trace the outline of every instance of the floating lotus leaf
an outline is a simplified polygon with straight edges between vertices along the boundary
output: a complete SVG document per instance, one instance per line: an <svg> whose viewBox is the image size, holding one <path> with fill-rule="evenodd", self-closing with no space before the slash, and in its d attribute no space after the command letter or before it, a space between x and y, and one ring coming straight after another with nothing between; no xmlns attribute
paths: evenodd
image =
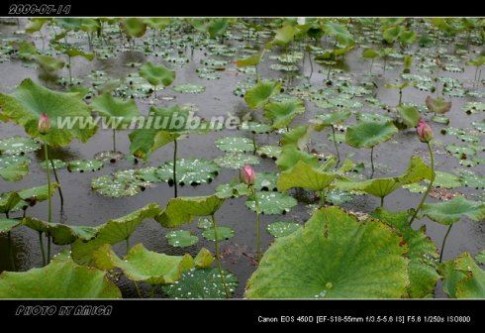
<svg viewBox="0 0 485 333"><path fill-rule="evenodd" d="M179 299L215 299L226 298L226 291L222 281L219 269L213 268L211 269L193 269L184 273L180 279L173 284L167 286L163 286L163 290L170 298ZM237 286L237 278L232 274L223 270L224 280L230 294L233 294Z"/></svg>
<svg viewBox="0 0 485 333"><path fill-rule="evenodd" d="M284 192L291 188L297 187L316 191L320 191L329 186L338 175L334 173L330 173L321 171L309 164L308 164L303 161L299 161L295 166L282 172L279 177L277 183L278 190Z"/></svg>
<svg viewBox="0 0 485 333"><path fill-rule="evenodd" d="M465 252L461 255L452 261L448 261L442 266L441 271L444 279L443 284L443 289L451 298L478 298L482 299L485 298L485 272L478 266L470 255L471 254Z"/></svg>
<svg viewBox="0 0 485 333"><path fill-rule="evenodd" d="M277 129L282 128L288 127L293 120L297 115L305 112L305 106L300 102L287 101L289 102L276 102L270 103L265 105L265 109L264 113L265 117L269 119L272 123L273 128Z"/></svg>
<svg viewBox="0 0 485 333"><path fill-rule="evenodd" d="M433 186L437 187L448 188L454 188L462 186L460 179L456 176L450 173L446 172L439 171L435 171L435 175L436 175L435 179L433 182Z"/></svg>
<svg viewBox="0 0 485 333"><path fill-rule="evenodd" d="M15 136L0 140L0 154L5 155L22 155L39 150L41 147L39 143L35 140L25 137Z"/></svg>
<svg viewBox="0 0 485 333"><path fill-rule="evenodd" d="M58 123L64 121L71 119L83 119L84 125L90 120L92 120L89 108L85 104L77 93L64 93L53 91L35 83L29 79L25 79L11 95L0 94L0 106L3 110L3 114L16 123L23 126L28 134L33 137L40 138L52 147L67 146L75 137L85 143L96 131L96 127L88 125L83 127L80 120L72 123L69 129L57 127ZM43 135L38 132L38 125L39 117L43 112L50 118L51 128L49 132Z"/></svg>
<svg viewBox="0 0 485 333"><path fill-rule="evenodd" d="M66 245L71 244L77 240L86 241L91 240L96 237L97 233L97 228L93 227L81 226L70 226L63 224L55 223L51 223L44 221L31 217L26 217L22 222L22 224L30 228L30 229L48 234L52 237L53 242L58 245Z"/></svg>
<svg viewBox="0 0 485 333"><path fill-rule="evenodd" d="M32 206L39 202L47 200L49 198L49 194L48 185L44 185L42 186L34 187L22 190L18 192L18 194L22 200L22 201L27 203ZM53 196L58 188L60 184L53 182L55 183L51 183L51 191L50 195Z"/></svg>
<svg viewBox="0 0 485 333"><path fill-rule="evenodd" d="M268 225L266 229L273 237L278 238L284 237L290 235L302 227L298 224L293 222L288 222L278 221L280 222L275 222Z"/></svg>
<svg viewBox="0 0 485 333"><path fill-rule="evenodd" d="M338 111L326 113L324 114L320 114L315 117L316 130L321 130L326 127L343 123L344 122L352 115L351 111L347 110L341 110L343 111Z"/></svg>
<svg viewBox="0 0 485 333"><path fill-rule="evenodd" d="M262 123L251 121L246 121L241 124L240 129L242 130L249 131L255 134L264 134L269 133L272 131L272 127L269 125Z"/></svg>
<svg viewBox="0 0 485 333"><path fill-rule="evenodd" d="M15 155L9 155L0 157L0 177L7 181L18 181L28 174L30 161L29 159L23 156Z"/></svg>
<svg viewBox="0 0 485 333"><path fill-rule="evenodd" d="M102 115L109 118L106 122L111 121L111 127L115 129L121 129L126 126L131 122L133 118L139 115L139 111L136 104L133 100L124 101L124 100L118 98L114 98L110 93L105 93L95 98L91 104L91 107L96 111Z"/></svg>
<svg viewBox="0 0 485 333"><path fill-rule="evenodd" d="M105 244L113 245L128 239L138 226L142 223L144 219L153 218L162 212L157 204L152 203L125 216L115 219L110 220L106 223L96 227L98 234L95 238L86 242L81 240L78 240L73 243L71 248L73 260L81 264L91 263L93 259L92 256L94 251Z"/></svg>
<svg viewBox="0 0 485 333"><path fill-rule="evenodd" d="M139 72L140 76L146 79L151 85L156 86L163 84L163 86L168 86L174 81L175 77L175 72L167 68L162 65L157 66L150 62L148 62L141 66Z"/></svg>
<svg viewBox="0 0 485 333"><path fill-rule="evenodd" d="M242 168L245 164L254 165L259 164L259 160L257 156L237 153L228 153L228 154L215 158L214 162L221 167L232 169L238 169Z"/></svg>
<svg viewBox="0 0 485 333"><path fill-rule="evenodd" d="M191 246L197 243L199 240L197 236L193 235L188 231L184 230L179 230L175 231L172 231L166 234L165 237L167 239L169 244L174 247L180 247L182 248Z"/></svg>
<svg viewBox="0 0 485 333"><path fill-rule="evenodd" d="M92 172L98 171L104 166L103 162L96 160L76 160L74 161L70 161L67 166L68 171L71 172L78 172L82 173L91 171Z"/></svg>
<svg viewBox="0 0 485 333"><path fill-rule="evenodd" d="M44 161L40 164L42 169L47 170L47 169L51 170L53 169L52 164L54 165L54 169L59 170L67 167L67 163L61 160L57 159L50 159L47 163Z"/></svg>
<svg viewBox="0 0 485 333"><path fill-rule="evenodd" d="M256 194L259 206L260 213L269 215L284 214L288 213L293 207L297 205L297 201L292 197L286 194L281 193L277 192L257 192ZM250 209L256 212L256 204L253 198L249 198L246 202L246 206Z"/></svg>
<svg viewBox="0 0 485 333"><path fill-rule="evenodd" d="M234 198L242 196L246 196L251 194L251 191L247 185L243 183L235 182L234 183L226 184L222 184L216 187L216 195L220 198L226 199L229 198Z"/></svg>
<svg viewBox="0 0 485 333"><path fill-rule="evenodd" d="M429 111L439 114L443 114L449 112L451 108L452 104L451 102L448 102L441 97L434 99L430 96L429 95L426 99L426 105Z"/></svg>
<svg viewBox="0 0 485 333"><path fill-rule="evenodd" d="M413 298L433 297L436 284L440 277L437 271L438 265L438 253L435 244L426 234L425 226L418 230L413 230L409 224L410 216L410 212L406 211L400 212L390 212L379 208L371 215L374 217L394 228L398 234L402 236L409 249L407 256L409 259L409 264L408 268L410 284L407 288L408 297Z"/></svg>
<svg viewBox="0 0 485 333"><path fill-rule="evenodd" d="M217 147L221 150L225 152L232 153L243 153L252 152L255 148L252 140L247 138L241 137L225 137L223 138L217 139L215 143Z"/></svg>
<svg viewBox="0 0 485 333"><path fill-rule="evenodd" d="M291 235L279 239L266 251L257 269L250 278L247 284L245 297L251 298L397 298L403 295L409 282L407 266L409 261L403 257L407 251L407 245L400 245L402 239L393 233L391 229L379 222L360 222L336 207L318 209L306 224Z"/></svg>
<svg viewBox="0 0 485 333"><path fill-rule="evenodd" d="M448 225L452 224L460 220L463 215L474 221L481 221L485 220L485 203L472 201L465 199L464 197L458 196L451 200L440 203L432 203L424 204L421 210L422 214L428 217L432 220L441 224Z"/></svg>
<svg viewBox="0 0 485 333"><path fill-rule="evenodd" d="M183 224L191 223L195 216L212 216L220 207L223 204L224 200L219 198L215 195L210 196L188 197L179 197L170 199L165 210L160 215L155 218L162 226L170 228L176 227Z"/></svg>
<svg viewBox="0 0 485 333"><path fill-rule="evenodd" d="M348 128L346 134L346 143L353 147L358 148L371 148L392 138L399 130L391 123L363 122L362 122Z"/></svg>
<svg viewBox="0 0 485 333"><path fill-rule="evenodd" d="M179 159L177 162L177 182L181 185L189 184L195 186L204 183L209 183L219 174L219 167L211 161L200 159ZM169 182L173 182L173 162L167 162L160 166L155 172L155 176L163 181Z"/></svg>
<svg viewBox="0 0 485 333"><path fill-rule="evenodd" d="M194 259L188 254L181 256L171 256L147 250L142 244L137 244L130 249L124 259L119 258L112 249L110 245L106 244L96 250L93 254L96 266L102 269L110 269L117 268L121 269L126 276L131 280L137 282L145 282L151 284L162 284L173 283L181 277L182 273L189 270L194 267Z"/></svg>
<svg viewBox="0 0 485 333"><path fill-rule="evenodd" d="M215 228L213 227L204 230L202 234L202 235L206 240L211 241L215 241L217 237L217 241L222 241L227 240L233 237L235 233L234 230L228 227L219 227L219 226Z"/></svg>
<svg viewBox="0 0 485 333"><path fill-rule="evenodd" d="M43 71L49 73L49 74L53 74L65 67L65 62L59 59L57 59L51 56L45 55L40 55L40 54L33 57L39 66Z"/></svg>
<svg viewBox="0 0 485 333"><path fill-rule="evenodd" d="M246 92L244 98L249 108L253 109L257 109L263 107L269 101L270 97L280 92L281 87L279 83L274 82L270 81L263 81L258 83L253 87Z"/></svg>
<svg viewBox="0 0 485 333"><path fill-rule="evenodd" d="M76 299L85 298L89 299L100 298L122 298L121 293L117 286L107 278L105 271L98 270L91 267L80 266L75 263L69 258L65 259L60 256L54 258L49 265L42 268L35 268L25 272L5 272L0 275L0 298L27 298L31 299L66 298Z"/></svg>
<svg viewBox="0 0 485 333"><path fill-rule="evenodd" d="M278 146L267 145L265 146L261 146L257 148L256 153L263 158L271 158L276 160L280 155L282 150L282 148Z"/></svg>
<svg viewBox="0 0 485 333"><path fill-rule="evenodd" d="M199 94L205 91L205 86L201 85L191 84L180 84L182 85L178 85L173 88L176 92L188 94Z"/></svg>
<svg viewBox="0 0 485 333"><path fill-rule="evenodd" d="M116 198L135 195L142 191L147 187L150 186L150 182L145 181L141 176L137 174L137 170L122 170L110 175L103 176L92 179L91 184L91 188L98 193L104 196Z"/></svg>

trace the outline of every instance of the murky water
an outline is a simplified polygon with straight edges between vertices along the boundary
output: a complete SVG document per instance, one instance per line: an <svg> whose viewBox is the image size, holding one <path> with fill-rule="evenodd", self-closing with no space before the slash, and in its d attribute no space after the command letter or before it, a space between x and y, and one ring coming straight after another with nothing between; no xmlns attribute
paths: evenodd
<svg viewBox="0 0 485 333"><path fill-rule="evenodd" d="M93 192L90 187L91 179L118 170L133 168L133 163L122 161L105 167L97 173L70 173L65 170L58 171L61 181L65 198L64 214L67 224L95 226L138 209L153 201L164 206L173 194L173 189L163 182L133 197L113 199L103 197ZM205 93L193 95L180 94L168 89L160 94L176 96L175 103L194 103L199 107L201 116L222 115L229 113L244 114L247 110L243 100L233 94L233 89L245 76L232 69L220 72L221 79L212 81L202 80L194 73L205 51L196 50L190 62L177 72L177 78L173 85L190 82L205 85ZM242 297L245 282L255 269L249 257L254 254L255 238L254 234L255 214L245 207L243 198L227 200L216 216L220 225L235 229L235 237L221 245L224 267L237 275L240 283L235 296ZM401 132L389 142L377 146L374 151L377 164L376 176L397 175L406 168L410 157L415 154L427 159L426 147L410 132ZM168 254L196 253L202 246L213 250L214 244L202 238L194 223L182 228L193 231L201 238L197 245L183 249L175 249L168 244L164 236L167 231L154 221L146 220L130 239L132 245L141 242L147 249ZM449 237L444 259L453 257L466 250L474 254L485 247L485 226L464 219L454 227ZM82 77L90 73L92 69L100 69L118 78L138 69L127 68L126 63L153 60L138 52L124 52L114 59L90 63L77 57L73 63L73 75ZM223 154L213 144L217 138L227 136L250 136L246 132L226 130L205 135L192 135L179 142L179 158L198 157L212 159ZM40 266L41 262L37 233L27 228L19 227L12 232L13 249L17 268L21 271ZM90 159L98 152L112 149L112 131L99 131L86 145L75 141L67 148L53 153L68 159ZM11 92L23 79L30 78L39 82L37 69L24 66L20 61L0 63L0 91ZM217 185L225 183L237 176L236 170L223 169L213 183L197 187L187 186L179 188L179 196L209 195L213 193ZM30 166L30 173L21 182L11 183L0 181L3 192L46 184L44 171L33 161ZM386 198L386 207L391 210L400 210L415 207L421 196L404 190L398 190ZM449 115L453 127L469 128L471 122L483 119L481 114L466 116L461 109L467 98L452 98L453 107ZM309 217L308 209L301 203L285 216L262 216L263 227L277 220L292 220L302 223ZM361 58L361 50L356 50L347 56L346 64L352 75L362 75L368 71L368 63ZM378 200L368 196L361 196L343 206L356 211L370 212L379 205ZM437 169L445 171L460 167L455 158L446 155L443 144L437 148ZM446 228L430 221L422 220L415 225L426 224L430 236L437 244L441 244ZM171 159L173 146L167 145L153 154L147 165L156 166ZM404 92L403 101L423 104L428 93L411 88ZM383 84L379 84L378 97L390 105L397 105L398 91L383 88ZM369 161L369 150L357 150L342 144L340 148L342 154L352 153L354 161ZM0 122L1 138L25 134L21 127ZM333 153L333 144L326 139L326 133L318 133L313 136L313 145ZM9 268L6 238L0 238L0 272ZM325 88L323 83L326 71L315 63L312 84ZM42 203L28 210L28 214L45 220L47 213L46 204ZM129 152L128 132L117 134L117 148L124 152ZM260 164L255 167L257 171L278 171L272 160L262 159ZM125 297L134 297L135 293L131 282L122 280L120 284ZM447 73L443 75L467 79L473 79L474 69L467 67L464 73ZM258 144L278 143L278 138L274 135L259 135ZM295 121L304 123L317 109L312 103L306 103L309 112ZM437 138L445 144L454 141L450 136L442 136L438 133L441 125L433 124ZM278 76L266 63L261 66L261 75L268 77ZM8 35L17 27L0 25L1 38ZM136 101L143 114L147 113L149 106L146 101ZM272 237L263 231L263 240L265 248L271 243ZM38 162L43 159L41 151L30 157ZM385 77L397 77L398 71L388 70ZM122 255L125 250L124 244L114 247ZM54 195L53 207L59 207L59 197ZM473 170L482 175L485 169L482 165ZM60 212L55 210L54 221L60 220ZM159 101L156 105L169 105L174 102ZM309 62L305 62L305 74L310 72ZM54 246L53 253L60 251L61 247ZM444 296L439 290L437 296ZM381 70L376 64L375 71ZM459 188L466 193L470 190Z"/></svg>

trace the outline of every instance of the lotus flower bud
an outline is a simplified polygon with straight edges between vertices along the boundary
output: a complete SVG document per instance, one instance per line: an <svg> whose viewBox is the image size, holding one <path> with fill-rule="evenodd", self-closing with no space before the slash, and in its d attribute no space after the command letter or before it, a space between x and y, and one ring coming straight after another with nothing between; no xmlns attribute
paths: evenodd
<svg viewBox="0 0 485 333"><path fill-rule="evenodd" d="M255 181L256 175L256 174L253 168L249 165L245 165L245 166L241 168L240 173L240 180L246 184L249 185L253 185Z"/></svg>
<svg viewBox="0 0 485 333"><path fill-rule="evenodd" d="M49 131L51 127L51 123L49 118L47 114L43 113L40 116L38 123L38 130L40 134L47 134Z"/></svg>
<svg viewBox="0 0 485 333"><path fill-rule="evenodd" d="M421 142L426 142L424 143L430 142L433 137L433 133L431 127L422 119L420 119L416 129L417 131L418 136Z"/></svg>

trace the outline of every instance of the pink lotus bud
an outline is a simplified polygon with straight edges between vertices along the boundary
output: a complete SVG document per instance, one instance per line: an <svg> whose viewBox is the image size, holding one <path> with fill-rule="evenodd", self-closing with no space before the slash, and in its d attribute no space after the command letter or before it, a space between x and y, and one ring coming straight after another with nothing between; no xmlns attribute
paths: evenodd
<svg viewBox="0 0 485 333"><path fill-rule="evenodd" d="M433 137L433 133L431 127L422 119L420 119L416 129L417 131L418 136L421 142L430 142Z"/></svg>
<svg viewBox="0 0 485 333"><path fill-rule="evenodd" d="M256 176L256 174L253 168L249 165L245 165L245 166L241 168L240 173L240 180L245 183L245 184L250 185L254 184Z"/></svg>
<svg viewBox="0 0 485 333"><path fill-rule="evenodd" d="M40 134L47 134L49 131L51 127L51 123L49 118L47 114L43 113L40 116L38 123L38 130Z"/></svg>

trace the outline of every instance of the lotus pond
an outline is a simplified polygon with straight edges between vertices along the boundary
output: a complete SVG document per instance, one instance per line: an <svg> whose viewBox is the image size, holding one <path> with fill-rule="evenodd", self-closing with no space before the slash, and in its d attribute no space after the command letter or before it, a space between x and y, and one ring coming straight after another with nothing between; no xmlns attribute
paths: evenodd
<svg viewBox="0 0 485 333"><path fill-rule="evenodd" d="M485 130L484 19L439 18L373 19L282 19L54 18L0 20L0 298L485 298L485 201L484 136ZM162 120L163 124L147 124L149 118Z"/></svg>

